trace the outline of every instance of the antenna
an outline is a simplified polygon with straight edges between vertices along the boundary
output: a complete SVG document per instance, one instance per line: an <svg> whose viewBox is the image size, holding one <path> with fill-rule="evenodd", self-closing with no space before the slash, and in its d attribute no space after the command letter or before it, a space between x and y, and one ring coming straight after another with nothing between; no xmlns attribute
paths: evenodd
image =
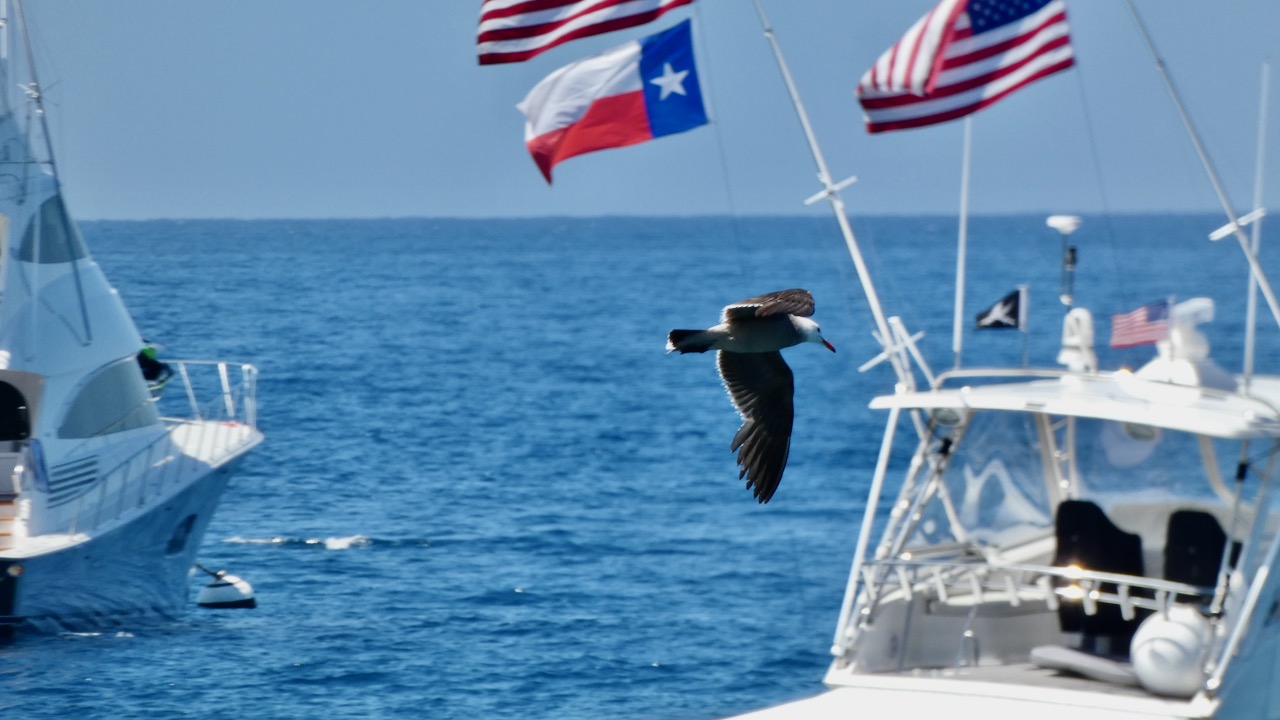
<svg viewBox="0 0 1280 720"><path fill-rule="evenodd" d="M1062 266L1060 282L1060 300L1066 307L1071 308L1073 304L1073 290L1074 276L1077 260L1077 248L1069 243L1069 236L1081 225L1081 218L1073 215L1052 215L1047 218L1046 222L1047 226L1059 232L1061 237L1062 247Z"/></svg>

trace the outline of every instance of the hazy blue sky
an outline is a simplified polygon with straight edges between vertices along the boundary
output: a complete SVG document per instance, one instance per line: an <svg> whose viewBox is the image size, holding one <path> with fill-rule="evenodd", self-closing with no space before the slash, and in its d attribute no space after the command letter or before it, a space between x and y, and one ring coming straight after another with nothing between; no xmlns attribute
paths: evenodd
<svg viewBox="0 0 1280 720"><path fill-rule="evenodd" d="M113 0L40 0L29 2L64 180L73 212L83 219L177 217L328 217L775 213L820 212L800 205L816 188L811 160L749 0L704 0L645 27L569 43L523 64L478 67L473 49L479 0ZM1072 0L1068 8L1078 67L1027 88L975 116L972 209L976 212L1214 209L1216 205L1127 9L1120 0ZM962 123L868 137L852 94L860 75L934 0L765 0L835 175L861 177L845 194L852 213L954 213L957 206ZM696 17L696 50L715 125L640 145L571 159L557 167L555 187L547 187L522 145L522 118L514 106L538 80L564 64L691 16ZM1139 5L1239 206L1251 201L1260 65L1280 43L1280 1L1139 0ZM1280 197L1280 144L1272 131L1270 205Z"/></svg>

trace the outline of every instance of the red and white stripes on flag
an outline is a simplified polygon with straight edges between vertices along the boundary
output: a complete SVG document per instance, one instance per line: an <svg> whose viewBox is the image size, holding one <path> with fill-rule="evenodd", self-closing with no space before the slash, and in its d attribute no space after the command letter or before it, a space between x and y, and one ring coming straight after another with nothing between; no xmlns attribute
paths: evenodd
<svg viewBox="0 0 1280 720"><path fill-rule="evenodd" d="M673 8L690 4L694 0L483 0L477 40L480 65L524 61L567 41L640 25L654 20Z"/></svg>
<svg viewBox="0 0 1280 720"><path fill-rule="evenodd" d="M872 133L925 126L962 117L994 103L1014 91L1038 79L1071 67L1074 62L1068 32L1064 0L944 0L923 17L864 74L856 91L864 112L868 131Z"/></svg>
<svg viewBox="0 0 1280 720"><path fill-rule="evenodd" d="M1112 315L1112 333L1110 343L1111 348L1125 348L1154 343L1167 338L1169 333L1169 324L1170 302L1166 300L1148 304L1127 313Z"/></svg>

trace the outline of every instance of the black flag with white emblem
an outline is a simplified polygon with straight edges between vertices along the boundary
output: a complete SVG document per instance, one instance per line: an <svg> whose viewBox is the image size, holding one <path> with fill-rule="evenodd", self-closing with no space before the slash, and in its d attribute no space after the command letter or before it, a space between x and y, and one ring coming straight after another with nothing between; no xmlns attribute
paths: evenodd
<svg viewBox="0 0 1280 720"><path fill-rule="evenodd" d="M976 329L1005 329L1026 330L1026 315L1028 307L1027 296L1027 286L1022 285L976 316Z"/></svg>

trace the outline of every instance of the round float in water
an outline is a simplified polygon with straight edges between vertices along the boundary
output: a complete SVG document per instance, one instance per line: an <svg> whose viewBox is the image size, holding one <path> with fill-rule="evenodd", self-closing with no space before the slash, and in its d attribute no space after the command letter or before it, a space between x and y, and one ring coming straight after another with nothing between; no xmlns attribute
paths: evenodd
<svg viewBox="0 0 1280 720"><path fill-rule="evenodd" d="M211 575L214 579L207 585L201 589L197 597L197 604L202 607L220 609L243 608L256 608L256 602L253 589L248 582L237 576L229 574L224 570L213 572L197 565L202 570Z"/></svg>

